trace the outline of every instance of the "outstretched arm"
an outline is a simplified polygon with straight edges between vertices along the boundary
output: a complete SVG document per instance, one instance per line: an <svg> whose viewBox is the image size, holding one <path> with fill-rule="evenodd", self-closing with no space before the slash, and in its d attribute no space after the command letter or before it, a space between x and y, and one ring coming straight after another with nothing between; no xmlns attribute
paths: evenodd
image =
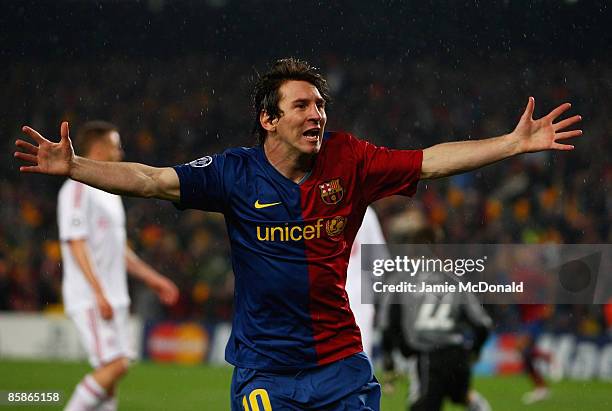
<svg viewBox="0 0 612 411"><path fill-rule="evenodd" d="M126 247L126 267L129 274L141 280L154 291L155 291L162 303L169 305L175 304L178 299L179 293L177 286L170 280L160 274L150 266L143 261L128 247Z"/></svg>
<svg viewBox="0 0 612 411"><path fill-rule="evenodd" d="M582 135L582 130L565 130L581 120L581 116L577 115L555 122L557 118L572 106L568 103L562 104L540 119L534 120L532 117L535 105L534 98L530 97L527 106L514 131L502 136L482 140L453 142L436 145L424 150L421 175L422 179L443 177L476 169L518 154L548 150L572 150L575 146L557 143L561 140Z"/></svg>
<svg viewBox="0 0 612 411"><path fill-rule="evenodd" d="M69 135L68 122L62 122L60 130L61 140L57 143L48 140L35 130L27 126L23 127L22 131L34 140L35 145L20 139L14 144L22 150L15 152L14 156L28 164L20 167L21 172L41 173L55 175L62 175L114 194L142 197L153 197L177 202L180 198L180 184L176 172L171 168L157 168L137 163L119 162L107 162L97 161L81 157L75 155Z"/></svg>

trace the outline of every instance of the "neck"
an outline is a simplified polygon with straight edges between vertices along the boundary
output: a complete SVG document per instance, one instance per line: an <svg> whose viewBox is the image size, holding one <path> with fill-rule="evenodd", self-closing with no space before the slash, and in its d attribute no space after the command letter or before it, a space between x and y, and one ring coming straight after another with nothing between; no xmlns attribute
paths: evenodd
<svg viewBox="0 0 612 411"><path fill-rule="evenodd" d="M316 158L316 154L306 154L288 149L285 145L278 141L270 138L267 138L263 145L264 152L269 163L281 174L292 181L296 183L300 182L308 172L312 171Z"/></svg>

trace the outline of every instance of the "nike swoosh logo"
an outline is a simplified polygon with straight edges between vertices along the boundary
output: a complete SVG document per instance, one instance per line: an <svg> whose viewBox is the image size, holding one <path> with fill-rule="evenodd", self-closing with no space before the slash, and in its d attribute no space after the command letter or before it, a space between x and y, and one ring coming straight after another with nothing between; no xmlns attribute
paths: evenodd
<svg viewBox="0 0 612 411"><path fill-rule="evenodd" d="M277 205L282 204L282 202L266 203L260 203L258 199L254 204L254 206L256 209L260 209L269 207Z"/></svg>

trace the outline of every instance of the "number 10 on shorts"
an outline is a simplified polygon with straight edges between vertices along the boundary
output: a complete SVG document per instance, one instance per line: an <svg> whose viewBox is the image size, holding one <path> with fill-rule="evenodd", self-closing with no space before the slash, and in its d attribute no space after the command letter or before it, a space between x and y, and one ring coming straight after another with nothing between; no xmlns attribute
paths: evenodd
<svg viewBox="0 0 612 411"><path fill-rule="evenodd" d="M267 391L264 389L254 389L248 396L248 401L246 395L243 396L242 404L245 411L272 411L272 407ZM259 402L261 402L264 410L260 409Z"/></svg>

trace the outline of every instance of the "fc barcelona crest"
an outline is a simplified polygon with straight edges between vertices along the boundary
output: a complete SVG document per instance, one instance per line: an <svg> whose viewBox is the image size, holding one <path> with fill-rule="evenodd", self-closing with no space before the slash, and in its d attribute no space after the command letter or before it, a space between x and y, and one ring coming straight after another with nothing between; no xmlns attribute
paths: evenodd
<svg viewBox="0 0 612 411"><path fill-rule="evenodd" d="M324 203L331 205L339 203L343 197L343 187L341 186L340 179L338 178L319 184L321 194L321 198Z"/></svg>

